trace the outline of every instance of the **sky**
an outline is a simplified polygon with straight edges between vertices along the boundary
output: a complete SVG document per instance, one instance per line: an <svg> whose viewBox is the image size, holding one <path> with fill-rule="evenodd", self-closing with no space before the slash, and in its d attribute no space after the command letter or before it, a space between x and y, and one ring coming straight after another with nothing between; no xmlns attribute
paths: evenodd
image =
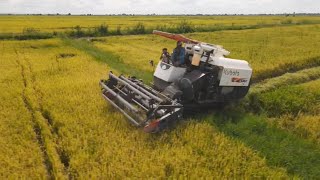
<svg viewBox="0 0 320 180"><path fill-rule="evenodd" d="M51 13L58 13L63 14L67 13L76 14L119 14L123 13L130 14L154 14L152 13L161 14L256 14L265 13L269 14L284 13L320 13L320 0L89 0L20 0L0 0L0 14L9 13L26 13L35 14L40 13L44 14Z"/></svg>

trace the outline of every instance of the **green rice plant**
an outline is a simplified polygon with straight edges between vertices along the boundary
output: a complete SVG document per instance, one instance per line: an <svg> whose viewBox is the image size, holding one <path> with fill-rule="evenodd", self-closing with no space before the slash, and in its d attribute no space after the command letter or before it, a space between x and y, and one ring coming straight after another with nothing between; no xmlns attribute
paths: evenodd
<svg viewBox="0 0 320 180"><path fill-rule="evenodd" d="M191 33L195 31L194 28L194 27L191 22L190 22L186 20L182 20L178 25L177 23L176 29L176 33Z"/></svg>
<svg viewBox="0 0 320 180"><path fill-rule="evenodd" d="M266 111L270 116L278 116L282 114L287 114L289 113L295 115L299 114L301 112L307 112L311 110L313 106L313 105L316 101L316 99L313 94L308 92L301 88L294 86L290 86L288 87L282 87L270 92L262 93L264 94L257 95L258 100L262 109Z"/></svg>
<svg viewBox="0 0 320 180"><path fill-rule="evenodd" d="M306 82L316 79L320 78L320 67L316 67L312 68L306 69L292 73L289 72L281 76L273 78L265 79L264 81L257 83L252 86L251 85L250 93L251 95L256 94L258 94L273 90L278 88L281 86L285 86L303 83Z"/></svg>
<svg viewBox="0 0 320 180"><path fill-rule="evenodd" d="M283 115L279 118L272 118L274 124L281 128L286 129L295 133L302 137L309 139L316 142L316 143L320 143L320 125L319 127L320 119L320 96L319 89L320 85L319 80L316 80L297 85L292 86L297 87L310 94L312 94L313 98L308 98L308 96L304 97L307 102L308 100L308 103L312 103L311 105L305 113L301 112L297 114L299 115L289 114Z"/></svg>

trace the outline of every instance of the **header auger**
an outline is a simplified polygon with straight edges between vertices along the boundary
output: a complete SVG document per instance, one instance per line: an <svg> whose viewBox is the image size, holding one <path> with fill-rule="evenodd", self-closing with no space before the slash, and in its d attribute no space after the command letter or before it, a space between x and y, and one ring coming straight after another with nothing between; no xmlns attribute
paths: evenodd
<svg viewBox="0 0 320 180"><path fill-rule="evenodd" d="M152 88L134 77L124 77L123 75L117 76L110 72L108 80L101 80L100 85L102 89L102 96L112 105L125 115L130 122L136 126L144 128L145 132L157 132L165 128L171 122L181 119L186 111L206 108L211 108L238 100L244 97L248 92L252 73L252 69L246 61L227 58L225 56L229 55L228 51L222 48L222 46L210 44L187 38L182 35L158 31L153 31L153 33L167 38L186 43L183 52L185 63L177 65L175 59L171 59L168 63L161 61L158 64L154 73L154 79Z"/></svg>

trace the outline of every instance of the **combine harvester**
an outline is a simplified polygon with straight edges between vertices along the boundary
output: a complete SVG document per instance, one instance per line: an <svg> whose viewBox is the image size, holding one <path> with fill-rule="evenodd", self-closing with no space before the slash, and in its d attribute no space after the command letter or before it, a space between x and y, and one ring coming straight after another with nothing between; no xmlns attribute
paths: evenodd
<svg viewBox="0 0 320 180"><path fill-rule="evenodd" d="M117 76L110 72L108 80L101 80L100 85L102 89L102 94L105 100L106 100L121 112L137 127L143 127L145 132L157 132L165 128L171 122L179 120L183 117L183 112L192 111L199 109L206 109L215 107L239 100L247 94L252 73L252 70L247 61L226 58L230 53L221 46L206 43L187 38L182 35L163 32L154 30L153 34L159 35L168 38L185 43L185 48L186 56L190 62L190 66L179 67L160 61L158 64L154 73L154 81L151 87L134 77Z"/></svg>

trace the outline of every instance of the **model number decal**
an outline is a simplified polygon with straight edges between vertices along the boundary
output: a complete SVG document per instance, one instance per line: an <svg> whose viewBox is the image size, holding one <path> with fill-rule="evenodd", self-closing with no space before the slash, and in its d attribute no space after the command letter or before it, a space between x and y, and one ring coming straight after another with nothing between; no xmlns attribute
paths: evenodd
<svg viewBox="0 0 320 180"><path fill-rule="evenodd" d="M230 76L239 76L240 75L239 71L235 70L224 69L223 72L225 75Z"/></svg>

